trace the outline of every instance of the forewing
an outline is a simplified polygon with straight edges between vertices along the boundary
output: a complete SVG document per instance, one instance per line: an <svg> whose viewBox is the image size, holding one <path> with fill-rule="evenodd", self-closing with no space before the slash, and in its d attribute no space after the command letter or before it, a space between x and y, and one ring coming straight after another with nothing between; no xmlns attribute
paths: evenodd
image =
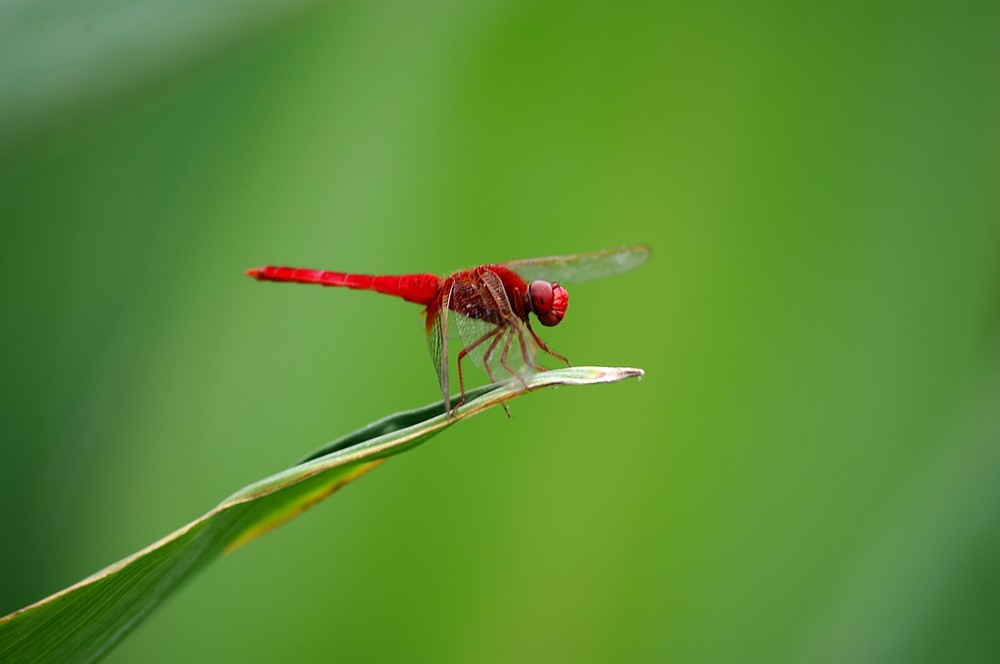
<svg viewBox="0 0 1000 664"><path fill-rule="evenodd" d="M633 245L583 254L559 256L512 261L503 264L528 282L538 279L550 282L575 283L604 277L625 272L639 267L649 258L650 250L646 245Z"/></svg>
<svg viewBox="0 0 1000 664"><path fill-rule="evenodd" d="M452 304L454 311L454 323L461 339L463 356L485 372L492 381L503 380L511 375L531 370L537 355L537 346L521 320L514 314L501 281L494 273L486 271L456 284L456 296Z"/></svg>

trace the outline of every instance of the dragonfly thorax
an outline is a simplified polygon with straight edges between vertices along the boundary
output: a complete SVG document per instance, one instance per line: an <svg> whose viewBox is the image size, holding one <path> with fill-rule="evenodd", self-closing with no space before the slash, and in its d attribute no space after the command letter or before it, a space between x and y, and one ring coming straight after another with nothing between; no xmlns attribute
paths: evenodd
<svg viewBox="0 0 1000 664"><path fill-rule="evenodd" d="M559 323L564 317L568 304L568 293L558 282L550 283L543 280L535 280L530 283L527 293L528 306L542 324L546 326L553 326Z"/></svg>

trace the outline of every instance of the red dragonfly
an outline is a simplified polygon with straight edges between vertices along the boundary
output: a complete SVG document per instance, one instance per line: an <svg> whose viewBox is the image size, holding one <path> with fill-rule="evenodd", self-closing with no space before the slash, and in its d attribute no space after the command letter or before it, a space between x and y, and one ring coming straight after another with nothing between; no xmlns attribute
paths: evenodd
<svg viewBox="0 0 1000 664"><path fill-rule="evenodd" d="M456 409L465 401L462 361L468 357L494 382L496 366L523 383L522 373L545 370L538 362L539 351L569 365L566 358L548 347L532 329L529 314L534 314L543 326L555 326L565 317L569 295L561 283L585 281L631 270L643 264L649 256L649 247L637 245L584 254L533 259L482 265L443 277L433 274L385 275L377 276L297 268L269 266L247 270L248 275L258 280L315 284L373 291L398 297L424 306L425 323L428 345L442 391L446 412L451 412L449 382L448 327L450 311L462 343L457 359L457 370L461 397Z"/></svg>

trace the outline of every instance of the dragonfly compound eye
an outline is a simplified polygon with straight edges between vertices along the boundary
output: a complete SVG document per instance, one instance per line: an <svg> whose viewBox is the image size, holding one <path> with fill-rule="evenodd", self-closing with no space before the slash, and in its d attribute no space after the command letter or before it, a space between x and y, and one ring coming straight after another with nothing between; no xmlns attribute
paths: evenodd
<svg viewBox="0 0 1000 664"><path fill-rule="evenodd" d="M557 283L550 284L548 281L536 280L529 285L529 303L531 310L538 318L541 323L546 326L553 326L559 323L564 317L568 302L568 292Z"/></svg>

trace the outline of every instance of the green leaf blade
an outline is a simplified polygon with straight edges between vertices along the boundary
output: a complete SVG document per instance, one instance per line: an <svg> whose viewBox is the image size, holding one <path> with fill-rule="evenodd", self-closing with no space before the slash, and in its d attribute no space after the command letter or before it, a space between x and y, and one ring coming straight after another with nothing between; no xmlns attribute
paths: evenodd
<svg viewBox="0 0 1000 664"><path fill-rule="evenodd" d="M455 423L542 387L607 383L644 375L640 369L596 367L575 367L526 376L523 381L482 387L467 394L468 403L449 415L440 403L390 416L321 447L298 464L239 490L211 511L138 552L53 595L0 619L0 661L5 663L54 661L67 662L95 661L110 651L192 575L222 554L234 550L290 520L389 458L423 443Z"/></svg>

